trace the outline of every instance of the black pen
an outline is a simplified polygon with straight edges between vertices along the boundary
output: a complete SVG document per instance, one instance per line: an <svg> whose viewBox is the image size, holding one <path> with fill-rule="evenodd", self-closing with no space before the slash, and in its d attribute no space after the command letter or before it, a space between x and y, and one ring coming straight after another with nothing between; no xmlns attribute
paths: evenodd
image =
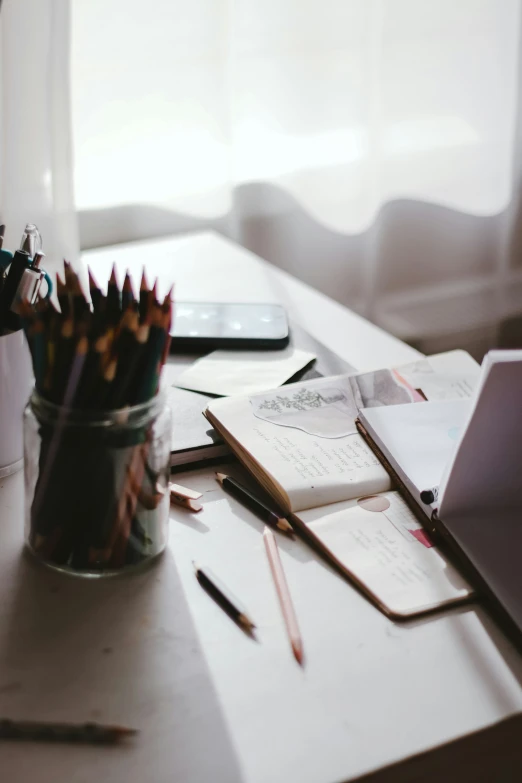
<svg viewBox="0 0 522 783"><path fill-rule="evenodd" d="M422 491L420 495L421 500L424 504L429 505L433 503L438 499L439 491L439 487L434 487L430 489Z"/></svg>
<svg viewBox="0 0 522 783"><path fill-rule="evenodd" d="M231 618L235 622L241 626L246 632L251 634L253 629L257 626L250 620L245 610L234 596L232 596L228 589L208 568L203 569L195 563L193 563L197 580L201 586Z"/></svg>
<svg viewBox="0 0 522 783"><path fill-rule="evenodd" d="M24 273L30 266L31 259L28 253L22 250L17 250L14 255L5 280L0 301L0 328L8 328L15 330L21 326L18 316L12 313L11 309L16 300L18 290Z"/></svg>
<svg viewBox="0 0 522 783"><path fill-rule="evenodd" d="M217 472L216 477L218 481L226 491L234 497L243 505L252 511L263 521L271 527L292 537L293 531L291 525L285 518L268 507L254 494L235 479L222 473Z"/></svg>
<svg viewBox="0 0 522 783"><path fill-rule="evenodd" d="M35 254L30 266L24 270L13 302L10 309L18 315L20 302L26 301L33 305L36 300L41 283L44 277L43 273L40 269L40 265L45 256L44 252L38 251Z"/></svg>

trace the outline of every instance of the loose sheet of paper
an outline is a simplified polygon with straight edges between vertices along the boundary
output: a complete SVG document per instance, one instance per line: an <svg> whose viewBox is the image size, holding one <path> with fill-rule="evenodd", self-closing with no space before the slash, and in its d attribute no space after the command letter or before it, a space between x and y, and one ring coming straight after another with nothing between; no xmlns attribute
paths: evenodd
<svg viewBox="0 0 522 783"><path fill-rule="evenodd" d="M254 393L278 387L316 358L314 354L291 347L277 351L234 351L218 350L198 360L176 378L175 385L184 389L222 396L229 396Z"/></svg>
<svg viewBox="0 0 522 783"><path fill-rule="evenodd" d="M468 353L462 350L455 350L422 359L398 368L399 373L413 388L421 390L428 401L433 401L471 398L476 388L480 374L480 366Z"/></svg>
<svg viewBox="0 0 522 783"><path fill-rule="evenodd" d="M399 494L394 491L377 496L388 502L384 511L372 511L359 504L312 521L307 522L307 512L299 513L300 518L343 565L381 602L393 613L404 615L425 611L468 596L472 592L469 585L435 547L428 547L410 533L419 529L419 523Z"/></svg>

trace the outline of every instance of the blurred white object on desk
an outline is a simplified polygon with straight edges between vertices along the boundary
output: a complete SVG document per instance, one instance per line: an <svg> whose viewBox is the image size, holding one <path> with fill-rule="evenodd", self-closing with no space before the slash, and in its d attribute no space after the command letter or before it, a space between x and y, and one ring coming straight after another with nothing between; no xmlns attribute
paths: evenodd
<svg viewBox="0 0 522 783"><path fill-rule="evenodd" d="M33 375L30 355L23 330L21 330L0 337L0 477L8 476L21 468L23 464L23 436L22 419L25 406L28 400L33 383Z"/></svg>

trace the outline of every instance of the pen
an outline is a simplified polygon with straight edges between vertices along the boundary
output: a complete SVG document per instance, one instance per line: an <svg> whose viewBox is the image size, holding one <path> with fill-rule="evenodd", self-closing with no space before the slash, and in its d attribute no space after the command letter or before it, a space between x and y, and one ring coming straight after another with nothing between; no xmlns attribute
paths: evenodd
<svg viewBox="0 0 522 783"><path fill-rule="evenodd" d="M13 301L11 308L14 312L18 313L19 302L23 300L33 305L37 297L38 293L44 274L40 269L40 265L45 255L42 251L37 251L30 266L24 270Z"/></svg>
<svg viewBox="0 0 522 783"><path fill-rule="evenodd" d="M255 625L248 616L245 610L234 596L233 597L224 584L207 568L204 569L195 563L193 563L197 580L201 586L231 618L235 622L241 626L241 628L251 635Z"/></svg>
<svg viewBox="0 0 522 783"><path fill-rule="evenodd" d="M291 597L280 557L276 538L271 530L265 526L263 537L267 555L272 575L288 635L294 656L301 666L303 662L303 648L302 641Z"/></svg>
<svg viewBox="0 0 522 783"><path fill-rule="evenodd" d="M126 737L137 734L137 730L125 727L92 723L77 724L31 721L22 721L0 718L0 739L34 741L64 742L94 744L114 744Z"/></svg>
<svg viewBox="0 0 522 783"><path fill-rule="evenodd" d="M436 501L438 499L439 489L438 487L434 487L430 489L422 491L420 495L421 500L424 504L429 505Z"/></svg>
<svg viewBox="0 0 522 783"><path fill-rule="evenodd" d="M13 253L7 249L3 248L4 237L6 228L5 223L0 226L0 271L5 269L9 266L11 262L13 257Z"/></svg>
<svg viewBox="0 0 522 783"><path fill-rule="evenodd" d="M293 535L292 527L286 519L279 515L269 508L255 495L235 479L222 473L217 472L216 475L217 480L225 490L239 501L243 505L252 511L263 521L271 527L290 536Z"/></svg>
<svg viewBox="0 0 522 783"><path fill-rule="evenodd" d="M26 251L21 250L17 250L14 255L5 280L0 301L0 328L9 328L15 330L21 326L18 316L10 311L16 299L18 289L25 271L29 268L31 259Z"/></svg>
<svg viewBox="0 0 522 783"><path fill-rule="evenodd" d="M40 232L35 224L26 224L22 237L20 248L22 250L27 251L32 259L37 251L41 250L42 242Z"/></svg>

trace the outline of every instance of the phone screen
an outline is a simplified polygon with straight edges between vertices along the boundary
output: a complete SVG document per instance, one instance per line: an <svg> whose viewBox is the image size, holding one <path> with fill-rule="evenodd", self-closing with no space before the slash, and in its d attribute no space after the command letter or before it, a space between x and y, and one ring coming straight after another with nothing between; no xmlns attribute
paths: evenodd
<svg viewBox="0 0 522 783"><path fill-rule="evenodd" d="M277 343L288 340L288 324L285 310L282 306L273 304L239 303L222 304L218 303L193 303L175 302L173 313L173 327L171 331L174 343L181 339L184 343L192 339L194 342L225 343L229 341L268 342L273 341Z"/></svg>

